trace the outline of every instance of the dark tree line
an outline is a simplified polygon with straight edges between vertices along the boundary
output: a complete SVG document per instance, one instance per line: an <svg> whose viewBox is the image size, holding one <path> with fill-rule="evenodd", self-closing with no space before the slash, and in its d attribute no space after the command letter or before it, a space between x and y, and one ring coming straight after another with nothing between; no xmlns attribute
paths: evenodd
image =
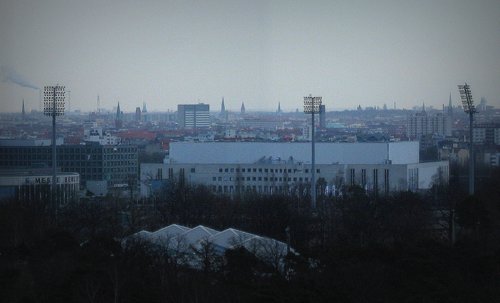
<svg viewBox="0 0 500 303"><path fill-rule="evenodd" d="M0 207L0 291L2 302L399 302L495 302L500 300L500 188L498 183L500 171L493 169L472 198L467 196L459 178L451 178L449 186L437 186L427 193L398 192L392 195L368 195L359 187L346 188L338 197L319 196L317 211L309 209L309 197L247 194L234 198L216 195L203 186L190 187L185 184L176 184L167 188L154 200L137 203L114 197L107 200L75 203L59 210L56 217L43 203L31 201L1 201ZM173 223L194 226L201 224L220 230L232 227L289 242L301 255L286 257L286 271L278 271L243 249L228 251L223 259L210 259L210 246L198 251L198 257L206 261L201 271L181 265L178 255L156 249L140 241L124 247L121 242L123 238L142 229L154 230ZM450 244L450 228L451 209L456 212L456 243Z"/></svg>

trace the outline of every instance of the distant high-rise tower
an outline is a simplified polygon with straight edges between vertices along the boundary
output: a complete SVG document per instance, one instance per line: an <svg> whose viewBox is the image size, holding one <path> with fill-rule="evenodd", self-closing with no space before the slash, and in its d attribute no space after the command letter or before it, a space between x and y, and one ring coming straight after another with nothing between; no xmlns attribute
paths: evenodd
<svg viewBox="0 0 500 303"><path fill-rule="evenodd" d="M451 91L449 97L448 112L448 116L452 117L453 115L453 106L452 104Z"/></svg>
<svg viewBox="0 0 500 303"><path fill-rule="evenodd" d="M147 103L143 102L143 105L141 117L142 121L147 122L149 121L149 116L147 111L146 104Z"/></svg>
<svg viewBox="0 0 500 303"><path fill-rule="evenodd" d="M198 103L200 104L179 104L177 113L179 126L182 128L193 129L202 128L206 128L210 127L210 123L209 104Z"/></svg>
<svg viewBox="0 0 500 303"><path fill-rule="evenodd" d="M120 105L118 101L116 116L115 119L115 127L118 129L122 127L123 125L122 114L120 109Z"/></svg>
<svg viewBox="0 0 500 303"><path fill-rule="evenodd" d="M23 98L22 105L22 119L25 120L25 103Z"/></svg>
<svg viewBox="0 0 500 303"><path fill-rule="evenodd" d="M422 111L417 113L411 114L407 117L407 136L411 139L419 139L425 135L432 135L451 136L451 119L446 113L428 114L425 110L425 104L423 104Z"/></svg>
<svg viewBox="0 0 500 303"><path fill-rule="evenodd" d="M480 102L478 106L478 110L481 111L486 111L487 107L487 101L485 97L481 97Z"/></svg>
<svg viewBox="0 0 500 303"><path fill-rule="evenodd" d="M242 102L241 109L241 114L245 114L246 109L245 108L244 102Z"/></svg>
<svg viewBox="0 0 500 303"><path fill-rule="evenodd" d="M141 111L140 107L136 107L135 116L135 120L136 122L140 122L141 120Z"/></svg>
<svg viewBox="0 0 500 303"><path fill-rule="evenodd" d="M101 96L97 95L97 113L100 113L101 104L100 103L100 97Z"/></svg>
<svg viewBox="0 0 500 303"><path fill-rule="evenodd" d="M319 108L319 127L322 128L326 128L326 108L324 104L321 104Z"/></svg>

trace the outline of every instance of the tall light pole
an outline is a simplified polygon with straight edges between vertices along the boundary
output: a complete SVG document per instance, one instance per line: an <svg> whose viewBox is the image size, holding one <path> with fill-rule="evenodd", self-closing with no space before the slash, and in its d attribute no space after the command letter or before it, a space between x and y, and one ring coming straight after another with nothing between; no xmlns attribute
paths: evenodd
<svg viewBox="0 0 500 303"><path fill-rule="evenodd" d="M320 106L322 102L322 97L314 97L310 94L309 96L304 97L304 113L311 114L312 120L311 125L312 129L311 140L311 196L311 206L314 211L316 208L316 190L315 167L315 117L314 119L315 113L320 113Z"/></svg>
<svg viewBox="0 0 500 303"><path fill-rule="evenodd" d="M57 169L56 154L56 117L64 114L65 98L65 86L56 85L54 86L44 86L44 115L52 117L52 167L53 171L52 180L52 186L51 190L52 194L52 206L55 214L57 207L57 199L56 195L57 191L57 174L56 167Z"/></svg>
<svg viewBox="0 0 500 303"><path fill-rule="evenodd" d="M458 87L460 94L464 111L466 113L469 115L469 195L474 195L474 163L473 138L473 116L477 111L475 107L471 92L470 87L466 82L464 85L458 85Z"/></svg>

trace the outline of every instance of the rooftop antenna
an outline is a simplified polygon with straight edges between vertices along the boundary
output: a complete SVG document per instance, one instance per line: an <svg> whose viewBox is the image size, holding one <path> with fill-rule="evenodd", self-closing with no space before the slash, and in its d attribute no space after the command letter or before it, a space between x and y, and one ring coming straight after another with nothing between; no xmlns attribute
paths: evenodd
<svg viewBox="0 0 500 303"><path fill-rule="evenodd" d="M101 96L97 95L97 112L100 113L100 97Z"/></svg>

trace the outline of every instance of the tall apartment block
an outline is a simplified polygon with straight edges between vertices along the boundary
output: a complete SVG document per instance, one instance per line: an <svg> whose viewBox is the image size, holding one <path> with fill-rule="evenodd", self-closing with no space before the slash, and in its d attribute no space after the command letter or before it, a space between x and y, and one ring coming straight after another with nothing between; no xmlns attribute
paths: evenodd
<svg viewBox="0 0 500 303"><path fill-rule="evenodd" d="M424 135L430 135L435 134L443 136L451 136L451 128L452 124L451 117L444 113L439 113L432 115L427 113L425 109L420 112L408 116L407 121L407 136L411 139L418 139Z"/></svg>
<svg viewBox="0 0 500 303"><path fill-rule="evenodd" d="M208 104L198 103L200 104L178 104L178 123L181 128L191 129L202 128L206 128L210 127L210 123L209 106Z"/></svg>

